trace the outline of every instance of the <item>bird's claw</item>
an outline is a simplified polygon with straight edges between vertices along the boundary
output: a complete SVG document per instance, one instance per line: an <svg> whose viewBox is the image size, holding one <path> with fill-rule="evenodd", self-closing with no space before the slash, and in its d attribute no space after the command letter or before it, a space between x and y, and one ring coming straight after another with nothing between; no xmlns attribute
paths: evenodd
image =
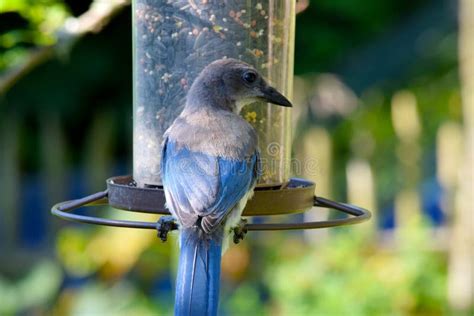
<svg viewBox="0 0 474 316"><path fill-rule="evenodd" d="M172 216L161 216L156 225L157 230L158 232L157 236L164 242L167 241L167 236L170 231L178 229L178 225L175 220Z"/></svg>
<svg viewBox="0 0 474 316"><path fill-rule="evenodd" d="M247 232L246 225L248 220L241 218L240 223L234 228L233 229L234 234L233 239L234 243L237 244L242 240L243 240Z"/></svg>

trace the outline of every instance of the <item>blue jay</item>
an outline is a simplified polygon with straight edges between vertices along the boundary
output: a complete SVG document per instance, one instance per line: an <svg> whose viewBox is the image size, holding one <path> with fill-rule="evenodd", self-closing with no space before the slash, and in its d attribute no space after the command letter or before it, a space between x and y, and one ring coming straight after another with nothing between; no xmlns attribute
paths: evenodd
<svg viewBox="0 0 474 316"><path fill-rule="evenodd" d="M192 85L187 95L184 109L165 134L162 152L161 172L167 206L173 216L178 222L180 234L180 253L176 287L175 315L217 315L221 257L226 238L240 222L242 212L247 201L253 194L260 168L257 133L239 114L241 107L250 102L261 100L291 108L291 103L273 87L269 86L254 68L245 63L230 58L215 61L204 68Z"/></svg>

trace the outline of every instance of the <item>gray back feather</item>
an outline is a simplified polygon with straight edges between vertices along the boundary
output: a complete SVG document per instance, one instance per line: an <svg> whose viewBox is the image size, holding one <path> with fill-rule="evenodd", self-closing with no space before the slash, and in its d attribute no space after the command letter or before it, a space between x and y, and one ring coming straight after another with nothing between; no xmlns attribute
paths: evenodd
<svg viewBox="0 0 474 316"><path fill-rule="evenodd" d="M192 110L185 109L165 134L165 138L168 137L179 146L184 146L192 151L201 152L211 155L216 156L239 160L252 156L258 148L258 140L257 135L253 127L239 115L229 111L219 110L205 106Z"/></svg>

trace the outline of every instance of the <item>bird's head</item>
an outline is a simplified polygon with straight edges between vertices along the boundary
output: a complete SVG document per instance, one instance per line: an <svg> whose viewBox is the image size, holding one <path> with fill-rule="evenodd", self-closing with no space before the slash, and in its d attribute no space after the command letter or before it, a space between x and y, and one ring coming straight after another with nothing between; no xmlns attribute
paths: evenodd
<svg viewBox="0 0 474 316"><path fill-rule="evenodd" d="M245 105L259 100L286 107L291 107L292 105L288 99L268 84L258 72L250 65L234 59L227 58L215 61L205 67L196 79L191 87L188 97L187 103L203 102L212 106L216 106L238 112Z"/></svg>

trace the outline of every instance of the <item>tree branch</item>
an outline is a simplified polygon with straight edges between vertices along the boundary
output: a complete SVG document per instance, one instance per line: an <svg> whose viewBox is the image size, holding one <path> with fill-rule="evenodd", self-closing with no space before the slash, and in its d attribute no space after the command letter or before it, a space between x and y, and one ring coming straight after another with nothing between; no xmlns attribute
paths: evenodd
<svg viewBox="0 0 474 316"><path fill-rule="evenodd" d="M75 42L86 34L99 32L110 20L114 16L129 4L130 0L94 0L88 11L77 17L70 17L66 19L63 25L56 32L58 39L56 44L33 49L30 52L24 63L11 69L0 77L0 95L4 94L20 79L39 65L54 57L59 52L69 51Z"/></svg>

